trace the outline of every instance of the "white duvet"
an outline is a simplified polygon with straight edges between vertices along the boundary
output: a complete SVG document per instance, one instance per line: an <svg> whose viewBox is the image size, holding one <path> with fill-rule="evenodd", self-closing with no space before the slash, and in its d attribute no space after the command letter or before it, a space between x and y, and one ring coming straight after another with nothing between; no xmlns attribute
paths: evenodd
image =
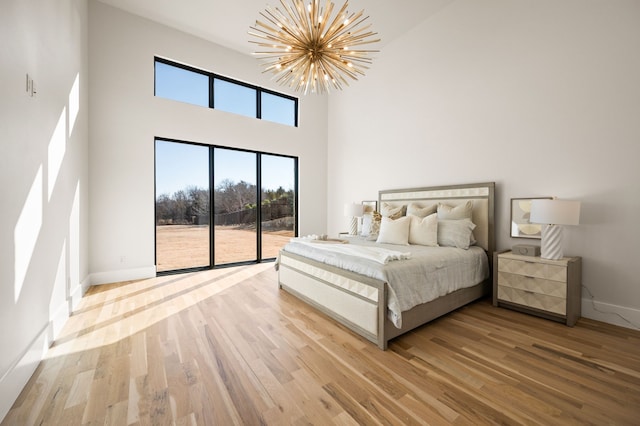
<svg viewBox="0 0 640 426"><path fill-rule="evenodd" d="M450 247L431 247L415 245L403 246L377 243L354 238L349 240L349 244L318 244L294 239L284 247L285 251L297 254L330 265L383 281L388 283L388 317L397 328L402 327L402 313L420 304L428 302L462 288L472 287L489 277L489 267L486 252L480 247L471 247L467 250ZM357 251L365 253L376 253L383 256L393 253L394 259L387 259L386 263L366 256L358 256ZM363 246L364 250L345 250L337 248L351 245Z"/></svg>
<svg viewBox="0 0 640 426"><path fill-rule="evenodd" d="M355 244L345 244L341 242L333 243L325 241L319 241L300 239L294 239L293 241L297 243L310 245L312 247L322 243L322 250L338 254L342 254L376 262L382 264L388 264L390 261L408 259L411 257L411 253L393 250L378 246Z"/></svg>

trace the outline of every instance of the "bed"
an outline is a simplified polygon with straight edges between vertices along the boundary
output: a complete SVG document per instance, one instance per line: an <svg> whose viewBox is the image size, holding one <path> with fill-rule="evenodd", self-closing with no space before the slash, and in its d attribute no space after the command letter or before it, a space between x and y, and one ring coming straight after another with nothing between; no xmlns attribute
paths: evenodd
<svg viewBox="0 0 640 426"><path fill-rule="evenodd" d="M402 212L399 216L408 216L405 210L420 207L428 210L440 206L452 212L467 210L475 227L472 232L472 244L469 248L406 246L382 244L359 237L345 239L350 250L381 253L385 259L361 259L342 252L348 248L339 245L344 241L303 241L295 238L281 250L277 264L279 287L318 309L346 327L385 350L390 340L398 336L489 294L492 280L490 256L495 249L494 214L494 182L467 184L379 191L378 202L379 210ZM431 301L406 303L402 291L413 293L439 293ZM424 280L451 285L448 289L424 290ZM422 265L422 259L435 255L435 267ZM440 230L445 230L444 224L453 221L438 221ZM449 270L448 275L436 275L443 269ZM463 272L469 263L473 263L470 272ZM415 269L408 272L403 270L410 267Z"/></svg>

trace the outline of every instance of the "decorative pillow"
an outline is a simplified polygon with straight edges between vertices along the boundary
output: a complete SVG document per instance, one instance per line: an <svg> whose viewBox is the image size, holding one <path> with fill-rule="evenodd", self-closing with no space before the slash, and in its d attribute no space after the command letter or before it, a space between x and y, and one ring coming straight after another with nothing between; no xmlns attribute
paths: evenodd
<svg viewBox="0 0 640 426"><path fill-rule="evenodd" d="M375 210L372 214L372 223L370 232L369 236L366 240L376 240L380 232L381 223L382 217L380 213L376 211Z"/></svg>
<svg viewBox="0 0 640 426"><path fill-rule="evenodd" d="M437 214L435 212L423 218L415 215L406 215L411 219L410 223L408 243L427 246L438 246L438 223Z"/></svg>
<svg viewBox="0 0 640 426"><path fill-rule="evenodd" d="M439 220L437 228L437 241L440 246L450 246L464 249L468 249L472 240L472 231L476 226L470 219L461 219L457 220Z"/></svg>
<svg viewBox="0 0 640 426"><path fill-rule="evenodd" d="M394 220L387 217L382 217L379 234L376 243L384 243L402 245L408 245L409 228L410 222L410 217L405 216Z"/></svg>
<svg viewBox="0 0 640 426"><path fill-rule="evenodd" d="M468 219L472 220L473 202L470 200L465 203L454 206L450 206L445 204L439 203L437 208L438 218L440 220Z"/></svg>
<svg viewBox="0 0 640 426"><path fill-rule="evenodd" d="M423 207L416 203L409 203L407 207L406 215L412 215L417 216L423 218L428 216L434 213L436 213L438 205L434 204L429 206Z"/></svg>
<svg viewBox="0 0 640 426"><path fill-rule="evenodd" d="M392 219L397 219L405 215L406 210L406 206L402 205L403 206L394 206L386 202L382 202L380 212L383 217L388 217Z"/></svg>

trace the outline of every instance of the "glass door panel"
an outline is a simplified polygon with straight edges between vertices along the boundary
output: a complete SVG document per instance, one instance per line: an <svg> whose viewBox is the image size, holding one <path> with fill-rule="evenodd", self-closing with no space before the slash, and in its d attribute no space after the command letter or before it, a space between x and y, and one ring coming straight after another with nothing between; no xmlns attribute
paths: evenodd
<svg viewBox="0 0 640 426"><path fill-rule="evenodd" d="M217 265L257 260L257 234L256 230L257 218L257 157L256 153L214 147L214 264Z"/></svg>
<svg viewBox="0 0 640 426"><path fill-rule="evenodd" d="M210 267L210 231L209 148L204 146L156 140L155 158L156 248L156 266L158 272L194 268Z"/></svg>
<svg viewBox="0 0 640 426"><path fill-rule="evenodd" d="M261 249L262 259L275 258L280 250L295 234L296 227L294 206L295 194L295 158L261 154L261 206L262 216L261 229L262 233L261 237Z"/></svg>

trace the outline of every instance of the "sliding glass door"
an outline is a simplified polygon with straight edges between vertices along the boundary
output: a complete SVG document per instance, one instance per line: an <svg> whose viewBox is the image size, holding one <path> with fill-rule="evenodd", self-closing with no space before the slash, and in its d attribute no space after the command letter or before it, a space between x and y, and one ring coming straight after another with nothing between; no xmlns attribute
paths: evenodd
<svg viewBox="0 0 640 426"><path fill-rule="evenodd" d="M195 268L210 267L210 233L209 148L205 146L156 140L156 179L156 264L158 272Z"/></svg>
<svg viewBox="0 0 640 426"><path fill-rule="evenodd" d="M296 235L297 223L297 158L222 147L215 147L158 139L156 145L156 263L159 273L255 262L275 258L280 248Z"/></svg>
<svg viewBox="0 0 640 426"><path fill-rule="evenodd" d="M296 162L294 158L264 154L260 155L261 163L261 254L263 259L275 258L280 250L295 234L295 190Z"/></svg>
<svg viewBox="0 0 640 426"><path fill-rule="evenodd" d="M223 148L214 148L214 253L215 265L253 261L257 260L257 217L256 213L257 199L257 153Z"/></svg>

